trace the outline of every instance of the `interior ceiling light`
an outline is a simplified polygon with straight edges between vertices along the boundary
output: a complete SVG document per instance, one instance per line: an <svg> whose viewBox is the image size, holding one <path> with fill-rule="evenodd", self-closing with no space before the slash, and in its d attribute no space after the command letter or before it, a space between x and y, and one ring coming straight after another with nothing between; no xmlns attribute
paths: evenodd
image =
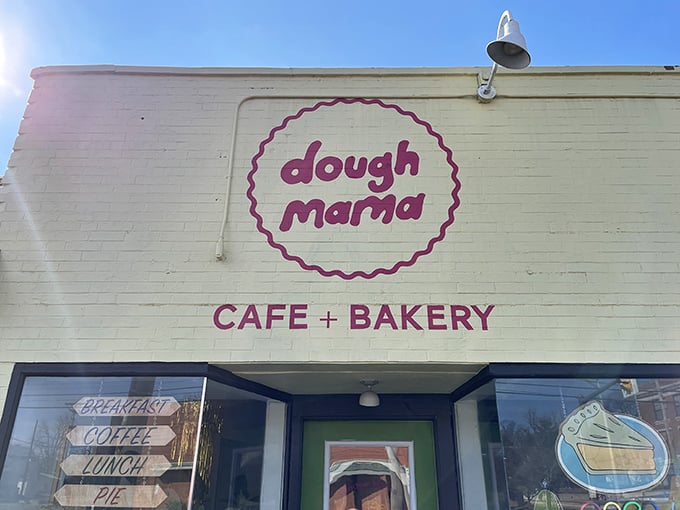
<svg viewBox="0 0 680 510"><path fill-rule="evenodd" d="M514 20L510 11L506 10L501 16L498 27L496 40L489 43L486 48L489 56L494 62L488 82L481 84L477 91L478 99L483 102L488 102L494 99L496 95L496 91L492 84L499 65L506 68L513 69L521 69L525 68L530 64L531 58L527 48L526 41L520 30L519 23Z"/></svg>
<svg viewBox="0 0 680 510"><path fill-rule="evenodd" d="M380 405L380 397L371 389L380 382L375 379L366 379L359 382L366 387L366 391L362 392L359 398L359 404L364 407L376 407Z"/></svg>

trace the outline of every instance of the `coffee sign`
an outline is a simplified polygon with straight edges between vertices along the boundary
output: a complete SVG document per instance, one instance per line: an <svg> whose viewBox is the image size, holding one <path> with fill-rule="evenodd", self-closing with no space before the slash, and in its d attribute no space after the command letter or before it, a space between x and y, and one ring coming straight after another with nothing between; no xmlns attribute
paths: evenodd
<svg viewBox="0 0 680 510"><path fill-rule="evenodd" d="M459 204L458 193L460 186L452 151L444 143L442 136L414 113L376 99L347 99L339 98L299 110L270 131L252 160L247 194L251 204L250 211L271 246L279 250L284 258L326 276L336 276L347 280L359 277L369 279L381 274L393 274L401 268L413 265L420 257L430 253L454 221L454 212Z"/></svg>
<svg viewBox="0 0 680 510"><path fill-rule="evenodd" d="M70 443L75 446L88 446L92 447L105 446L162 446L166 445L175 438L175 434L171 427L165 425L159 426L135 425L94 425L92 426L77 426L71 429L66 436Z"/></svg>

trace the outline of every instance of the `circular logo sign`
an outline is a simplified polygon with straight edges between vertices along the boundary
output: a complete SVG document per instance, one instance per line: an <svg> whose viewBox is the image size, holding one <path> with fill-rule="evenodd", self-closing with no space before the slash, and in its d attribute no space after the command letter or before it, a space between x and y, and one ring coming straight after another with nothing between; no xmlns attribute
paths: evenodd
<svg viewBox="0 0 680 510"><path fill-rule="evenodd" d="M418 118L414 113L376 99L339 98L331 101L322 101L285 118L260 144L249 174L247 195L251 203L250 212L257 222L257 227L267 238L270 245L280 251L284 258L298 263L303 269L316 271L324 276L336 276L348 280L359 277L369 279L381 274L393 274L401 268L413 265L419 257L431 252L435 244L443 239L447 229L454 221L454 212L459 204L458 194L460 187L452 152L430 124Z"/></svg>

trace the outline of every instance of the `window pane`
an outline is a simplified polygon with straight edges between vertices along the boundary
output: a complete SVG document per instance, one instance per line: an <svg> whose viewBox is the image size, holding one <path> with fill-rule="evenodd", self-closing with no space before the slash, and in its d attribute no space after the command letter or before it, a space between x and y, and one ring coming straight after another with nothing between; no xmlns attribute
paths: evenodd
<svg viewBox="0 0 680 510"><path fill-rule="evenodd" d="M680 418L680 395L674 395L673 398L674 410L674 414L676 418Z"/></svg>
<svg viewBox="0 0 680 510"><path fill-rule="evenodd" d="M22 510L45 508L108 506L135 508L141 507L180 510L187 508L194 456L203 383L203 378L165 377L30 377L25 380L0 481L0 501L2 508Z"/></svg>
<svg viewBox="0 0 680 510"><path fill-rule="evenodd" d="M580 508L590 500L605 508L623 507L627 501L648 502L643 508L670 509L675 501L680 502L680 470L677 464L680 459L680 437L678 429L677 397L680 393L680 380L640 379L499 379L467 397L456 404L464 509L509 509L532 508L543 510ZM639 508L634 503L625 508Z"/></svg>
<svg viewBox="0 0 680 510"><path fill-rule="evenodd" d="M208 380L199 451L199 462L192 508L204 510L277 510L281 508L285 430L285 404L278 401Z"/></svg>

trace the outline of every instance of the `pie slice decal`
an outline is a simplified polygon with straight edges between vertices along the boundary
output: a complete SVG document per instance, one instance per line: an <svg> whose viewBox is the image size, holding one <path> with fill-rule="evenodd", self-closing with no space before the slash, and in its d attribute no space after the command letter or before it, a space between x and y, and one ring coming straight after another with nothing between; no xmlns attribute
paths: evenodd
<svg viewBox="0 0 680 510"><path fill-rule="evenodd" d="M601 406L599 402L591 401L572 412L561 424L560 430L563 440L573 449L586 472L592 474L615 474L619 473L638 474L654 474L657 469L654 452L654 446L650 440Z"/></svg>

